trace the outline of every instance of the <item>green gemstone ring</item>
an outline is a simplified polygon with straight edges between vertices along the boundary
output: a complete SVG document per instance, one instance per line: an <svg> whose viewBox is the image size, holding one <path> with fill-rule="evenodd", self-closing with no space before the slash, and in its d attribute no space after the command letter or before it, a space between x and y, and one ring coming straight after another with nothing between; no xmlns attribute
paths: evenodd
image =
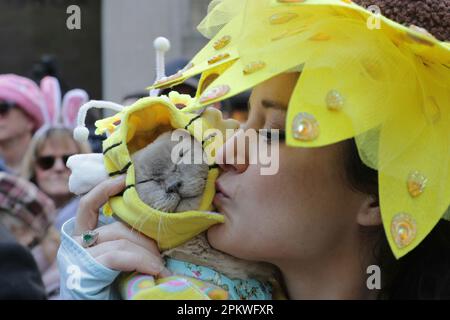
<svg viewBox="0 0 450 320"><path fill-rule="evenodd" d="M82 233L82 245L84 248L88 248L91 247L96 244L98 237L98 232L94 230L90 230Z"/></svg>

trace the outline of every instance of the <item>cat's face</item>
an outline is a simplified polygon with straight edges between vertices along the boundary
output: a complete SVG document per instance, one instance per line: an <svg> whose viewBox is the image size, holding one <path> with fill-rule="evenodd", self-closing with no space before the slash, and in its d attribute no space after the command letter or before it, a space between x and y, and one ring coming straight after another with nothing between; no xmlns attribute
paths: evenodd
<svg viewBox="0 0 450 320"><path fill-rule="evenodd" d="M136 180L136 189L142 201L151 207L164 212L180 212L198 209L204 190L208 174L209 166L202 159L203 152L201 144L194 139L188 132L181 130L177 130L177 139L181 137L183 142L180 148L180 141L171 141L172 132L167 132L162 134L152 143L137 152L132 156L135 168ZM194 164L194 154L196 158L198 164Z"/></svg>

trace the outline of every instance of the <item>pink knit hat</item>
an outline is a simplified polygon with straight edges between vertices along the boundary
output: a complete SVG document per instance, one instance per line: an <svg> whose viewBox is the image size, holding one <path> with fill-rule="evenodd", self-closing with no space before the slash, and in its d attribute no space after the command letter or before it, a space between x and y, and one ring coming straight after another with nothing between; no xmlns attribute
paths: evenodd
<svg viewBox="0 0 450 320"><path fill-rule="evenodd" d="M43 108L45 107L45 100L40 88L32 80L12 74L6 74L4 75L0 75L0 101L4 100L16 103L34 122L34 131L40 128L44 122Z"/></svg>

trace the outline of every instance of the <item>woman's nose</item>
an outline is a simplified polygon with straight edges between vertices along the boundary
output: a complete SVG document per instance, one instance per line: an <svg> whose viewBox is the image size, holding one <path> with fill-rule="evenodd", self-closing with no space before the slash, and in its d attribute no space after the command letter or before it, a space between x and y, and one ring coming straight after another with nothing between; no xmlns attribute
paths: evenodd
<svg viewBox="0 0 450 320"><path fill-rule="evenodd" d="M55 162L53 169L59 171L63 171L67 169L67 168L63 160L64 159L58 158L57 159L56 157Z"/></svg>
<svg viewBox="0 0 450 320"><path fill-rule="evenodd" d="M227 171L234 171L238 173L242 173L246 171L249 165L249 158L248 153L249 149L247 141L245 137L245 132L243 129L239 129L235 134L226 141L222 147L217 150L216 157L216 162L222 170Z"/></svg>

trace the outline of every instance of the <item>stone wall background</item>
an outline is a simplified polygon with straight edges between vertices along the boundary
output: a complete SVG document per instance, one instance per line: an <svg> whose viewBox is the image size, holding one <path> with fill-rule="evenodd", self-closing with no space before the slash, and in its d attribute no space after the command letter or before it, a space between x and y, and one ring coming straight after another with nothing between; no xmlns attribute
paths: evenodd
<svg viewBox="0 0 450 320"><path fill-rule="evenodd" d="M195 29L206 13L209 0L0 0L0 73L16 73L27 76L32 76L32 71L43 55L52 55L56 57L63 86L65 90L77 87L85 88L94 99L102 99L120 102L125 95L142 90L155 80L155 56L153 48L153 40L159 36L166 36L172 41L172 48L168 55L168 60L181 57L190 58L207 42ZM66 26L67 14L65 9L73 3L81 8L81 30L68 30Z"/></svg>
<svg viewBox="0 0 450 320"><path fill-rule="evenodd" d="M102 98L102 92L101 33L100 22L101 0L0 0L0 73L15 73L32 77L32 71L43 55L54 55L57 60L63 88L67 90L76 87L81 87L86 89L93 98ZM72 4L78 4L82 9L82 30L67 30L66 23L68 16L65 10Z"/></svg>

